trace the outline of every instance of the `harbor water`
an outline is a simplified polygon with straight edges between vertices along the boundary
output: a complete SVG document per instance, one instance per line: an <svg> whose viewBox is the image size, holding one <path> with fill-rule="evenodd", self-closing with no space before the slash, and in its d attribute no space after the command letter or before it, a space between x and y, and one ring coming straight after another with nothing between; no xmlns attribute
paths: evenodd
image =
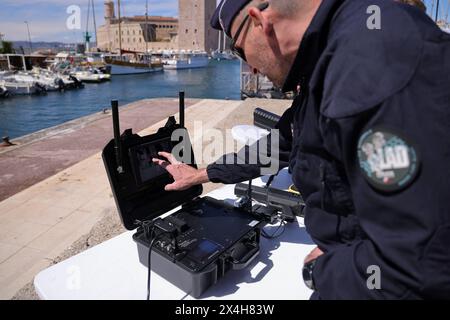
<svg viewBox="0 0 450 320"><path fill-rule="evenodd" d="M8 136L12 139L66 122L74 119L101 111L109 107L111 99L118 99L121 105L147 98L177 97L180 90L185 90L187 98L240 99L240 64L236 59L229 61L211 61L208 68L179 70L171 70L152 74L117 76L112 76L112 81L98 84L86 84L84 89L61 92L53 92L40 96L17 96L4 99L0 99L0 136Z"/></svg>

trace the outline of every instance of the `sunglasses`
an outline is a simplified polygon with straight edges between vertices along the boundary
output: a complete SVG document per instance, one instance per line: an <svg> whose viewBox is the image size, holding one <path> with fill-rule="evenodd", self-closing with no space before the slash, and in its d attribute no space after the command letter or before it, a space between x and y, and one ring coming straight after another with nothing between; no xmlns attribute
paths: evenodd
<svg viewBox="0 0 450 320"><path fill-rule="evenodd" d="M247 14L241 23L236 33L232 39L231 40L230 48L233 54L239 58L246 62L246 58L245 53L243 49L239 47L236 47L236 44L243 29L250 17L248 14ZM269 4L270 3L264 2L257 6L257 8L261 11L263 11L268 8Z"/></svg>

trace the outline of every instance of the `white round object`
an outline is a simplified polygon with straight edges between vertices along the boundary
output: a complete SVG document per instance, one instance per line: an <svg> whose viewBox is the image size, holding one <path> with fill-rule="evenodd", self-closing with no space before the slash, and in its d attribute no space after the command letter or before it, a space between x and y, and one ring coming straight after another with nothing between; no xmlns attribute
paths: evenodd
<svg viewBox="0 0 450 320"><path fill-rule="evenodd" d="M266 130L255 126L249 125L239 125L232 128L232 135L235 140L244 144L245 145L250 145L261 139L269 134L269 131Z"/></svg>

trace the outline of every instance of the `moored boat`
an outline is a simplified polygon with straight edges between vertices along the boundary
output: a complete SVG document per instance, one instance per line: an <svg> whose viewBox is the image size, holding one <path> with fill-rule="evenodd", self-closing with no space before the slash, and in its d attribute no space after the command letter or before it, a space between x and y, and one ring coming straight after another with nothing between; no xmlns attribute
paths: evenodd
<svg viewBox="0 0 450 320"><path fill-rule="evenodd" d="M4 87L1 83L0 85L0 98L5 98L9 96L9 92L6 87Z"/></svg>
<svg viewBox="0 0 450 320"><path fill-rule="evenodd" d="M111 69L111 75L122 75L141 74L158 72L163 71L163 68L161 62L153 59L149 55L137 53L133 52L134 58L127 54L121 55L113 55L105 56L104 60Z"/></svg>
<svg viewBox="0 0 450 320"><path fill-rule="evenodd" d="M40 85L37 83L10 81L3 80L1 81L0 82L0 86L6 89L9 94L12 95L22 95L41 94L46 92L45 88Z"/></svg>
<svg viewBox="0 0 450 320"><path fill-rule="evenodd" d="M173 52L169 54L165 54L162 59L164 67L164 69L171 70L187 69L196 68L203 68L208 66L209 62L209 58L206 52L189 52L182 51L178 52Z"/></svg>

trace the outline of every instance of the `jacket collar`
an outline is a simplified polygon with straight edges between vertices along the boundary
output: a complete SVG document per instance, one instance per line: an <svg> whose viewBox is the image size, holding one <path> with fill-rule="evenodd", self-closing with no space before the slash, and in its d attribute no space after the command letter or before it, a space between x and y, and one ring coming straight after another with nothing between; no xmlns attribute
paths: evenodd
<svg viewBox="0 0 450 320"><path fill-rule="evenodd" d="M346 0L323 0L311 23L307 29L300 43L299 49L296 57L282 88L283 92L295 91L297 87L302 81L310 78L322 53L326 46L331 22L337 10Z"/></svg>

